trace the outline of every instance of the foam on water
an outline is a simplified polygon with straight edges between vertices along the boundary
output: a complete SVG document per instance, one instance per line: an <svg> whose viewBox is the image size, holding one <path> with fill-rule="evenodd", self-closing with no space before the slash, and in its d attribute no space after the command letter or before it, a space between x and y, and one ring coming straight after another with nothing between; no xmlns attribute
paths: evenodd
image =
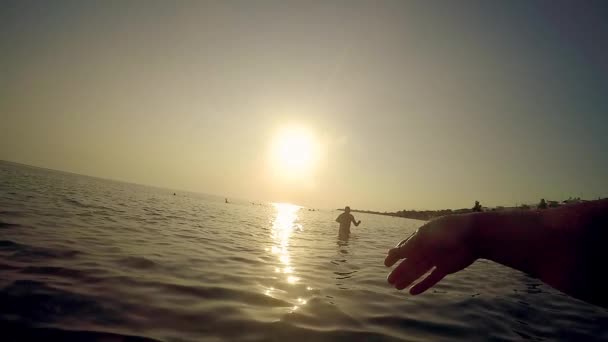
<svg viewBox="0 0 608 342"><path fill-rule="evenodd" d="M448 277L429 292L414 298L385 284L388 271L382 264L386 250L421 225L421 221L361 214L355 215L363 221L348 242L337 240L336 211L310 211L290 205L253 205L249 202L225 204L223 198L159 189L0 162L0 329L22 340L163 340L176 341L221 340L513 340L608 340L608 311L564 295L523 274L482 259L463 272Z"/></svg>

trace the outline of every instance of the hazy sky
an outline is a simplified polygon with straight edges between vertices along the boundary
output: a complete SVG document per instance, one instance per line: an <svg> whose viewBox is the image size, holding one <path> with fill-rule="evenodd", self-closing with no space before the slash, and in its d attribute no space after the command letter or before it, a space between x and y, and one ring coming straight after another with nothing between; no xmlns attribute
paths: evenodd
<svg viewBox="0 0 608 342"><path fill-rule="evenodd" d="M550 199L608 196L608 1L374 1L31 1L0 1L0 159L126 181L255 200L285 201L317 207L337 207L349 204L356 208L387 210L471 207L474 199L488 205L511 205L544 197ZM315 166L298 180L282 176L268 156L273 140L284 127L300 127L310 133L318 147Z"/></svg>

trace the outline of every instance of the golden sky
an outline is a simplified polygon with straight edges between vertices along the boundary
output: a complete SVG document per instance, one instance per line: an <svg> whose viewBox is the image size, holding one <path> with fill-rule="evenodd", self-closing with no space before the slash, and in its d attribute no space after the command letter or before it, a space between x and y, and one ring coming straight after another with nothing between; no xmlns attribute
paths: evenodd
<svg viewBox="0 0 608 342"><path fill-rule="evenodd" d="M422 209L470 207L476 199L487 205L506 205L572 196L595 197L608 195L607 119L608 61L606 7L600 4L579 8L557 2L485 2L431 3L424 1L330 1L72 2L35 3L8 1L0 11L0 112L1 118L0 159L119 180L258 201L282 201L327 208L345 206L381 210Z"/></svg>

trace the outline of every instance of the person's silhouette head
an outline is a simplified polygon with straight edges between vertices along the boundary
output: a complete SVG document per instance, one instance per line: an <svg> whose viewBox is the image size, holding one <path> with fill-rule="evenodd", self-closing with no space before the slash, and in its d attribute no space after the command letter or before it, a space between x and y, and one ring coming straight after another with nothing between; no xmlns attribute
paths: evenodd
<svg viewBox="0 0 608 342"><path fill-rule="evenodd" d="M351 210L349 206L346 206L344 210L346 213L349 213Z"/></svg>

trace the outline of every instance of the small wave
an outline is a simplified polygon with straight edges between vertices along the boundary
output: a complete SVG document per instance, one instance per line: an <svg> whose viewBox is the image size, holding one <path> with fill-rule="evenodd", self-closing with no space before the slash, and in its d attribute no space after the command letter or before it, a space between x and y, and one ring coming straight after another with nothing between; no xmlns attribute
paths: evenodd
<svg viewBox="0 0 608 342"><path fill-rule="evenodd" d="M80 208L91 209L95 209L103 211L109 211L115 213L120 212L120 211L111 207L101 205L89 204L72 198L66 197L62 198L65 202L78 207Z"/></svg>
<svg viewBox="0 0 608 342"><path fill-rule="evenodd" d="M89 208L89 206L75 199L69 198L64 198L64 201L67 203L75 205L79 207L85 208Z"/></svg>
<svg viewBox="0 0 608 342"><path fill-rule="evenodd" d="M239 256L231 256L227 258L225 258L231 261L236 261L234 262L249 264L253 265L255 264L259 264L259 261L255 259L248 258Z"/></svg>
<svg viewBox="0 0 608 342"><path fill-rule="evenodd" d="M97 282L99 280L87 272L63 267L41 266L29 266L20 270L20 273L26 274L30 274L50 276L55 276L74 279L82 281L89 283Z"/></svg>
<svg viewBox="0 0 608 342"><path fill-rule="evenodd" d="M357 272L355 269L354 271L346 272L334 272L335 275L337 275L336 279L340 280L347 279L351 278Z"/></svg>
<svg viewBox="0 0 608 342"><path fill-rule="evenodd" d="M222 299L220 300L238 301L253 305L273 307L290 307L292 304L282 300L265 295L260 293L234 289L223 287L197 286L190 286L174 284L163 284L162 287L171 292L174 291L180 293L203 298L207 298L215 300Z"/></svg>
<svg viewBox="0 0 608 342"><path fill-rule="evenodd" d="M16 243L12 241L6 240L0 240L0 249L15 249L22 245Z"/></svg>
<svg viewBox="0 0 608 342"><path fill-rule="evenodd" d="M21 217L25 217L26 216L24 212L20 211L6 210L0 210L0 215L5 216Z"/></svg>
<svg viewBox="0 0 608 342"><path fill-rule="evenodd" d="M97 319L105 321L112 321L113 317L117 317L117 312L110 312L102 307L95 299L84 295L51 287L44 282L31 280L16 280L11 284L3 288L0 292L0 300L3 304L1 311L2 316L7 317L15 317L18 321L27 322L33 321L42 322L53 322L68 317L80 317L83 315L88 315Z"/></svg>
<svg viewBox="0 0 608 342"><path fill-rule="evenodd" d="M28 261L32 259L57 258L72 258L80 254L80 251L68 249L62 250L53 249L20 244L9 240L0 240L0 250L13 252L12 258Z"/></svg>
<svg viewBox="0 0 608 342"><path fill-rule="evenodd" d="M151 269L157 267L158 265L157 263L144 257L131 256L120 259L118 262L126 266L141 269Z"/></svg>
<svg viewBox="0 0 608 342"><path fill-rule="evenodd" d="M19 224L12 223L1 221L0 222L0 229L6 228L4 229L20 227L22 226Z"/></svg>
<svg viewBox="0 0 608 342"><path fill-rule="evenodd" d="M162 219L166 220L167 218L163 216L162 212L159 210L155 208L148 207L144 207L143 210L147 214L153 216L162 216Z"/></svg>
<svg viewBox="0 0 608 342"><path fill-rule="evenodd" d="M68 330L57 328L50 328L32 327L24 324L8 323L0 322L0 330L7 336L11 336L11 341L101 341L132 342L150 342L159 341L147 337L121 334L107 332L87 330Z"/></svg>
<svg viewBox="0 0 608 342"><path fill-rule="evenodd" d="M396 333L400 333L403 326L408 326L412 331L416 331L422 334L425 332L434 331L440 331L444 334L453 338L466 340L469 336L470 332L465 325L452 322L446 322L434 321L411 317L400 317L389 315L380 315L368 319L367 323L379 324Z"/></svg>
<svg viewBox="0 0 608 342"><path fill-rule="evenodd" d="M9 264L0 263L0 270L19 270L20 268L16 266L8 265Z"/></svg>

